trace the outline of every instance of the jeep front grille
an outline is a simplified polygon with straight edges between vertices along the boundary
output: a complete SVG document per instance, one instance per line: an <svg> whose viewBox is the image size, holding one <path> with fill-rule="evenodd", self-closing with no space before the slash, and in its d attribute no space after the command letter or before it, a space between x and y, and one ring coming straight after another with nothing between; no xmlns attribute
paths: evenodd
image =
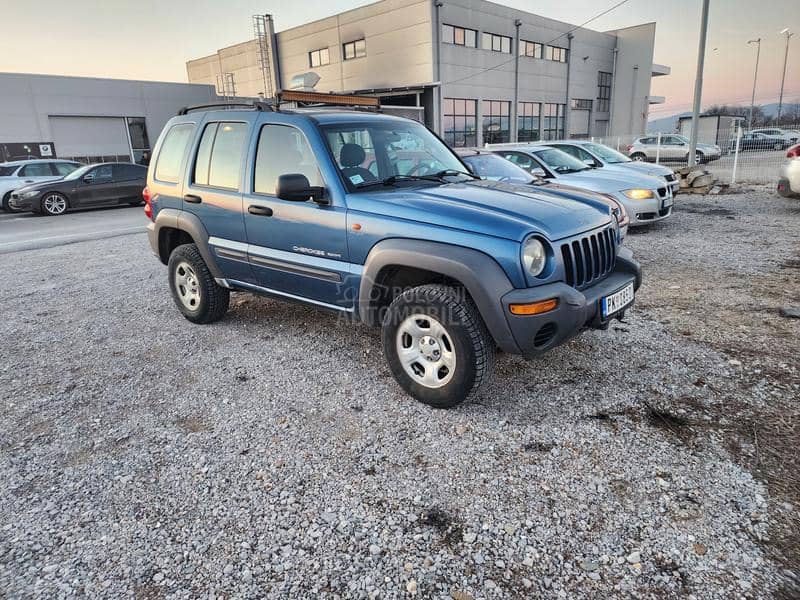
<svg viewBox="0 0 800 600"><path fill-rule="evenodd" d="M565 271L567 284L578 289L582 289L602 279L614 269L617 251L616 247L617 243L614 230L610 227L605 228L561 244L561 250Z"/></svg>

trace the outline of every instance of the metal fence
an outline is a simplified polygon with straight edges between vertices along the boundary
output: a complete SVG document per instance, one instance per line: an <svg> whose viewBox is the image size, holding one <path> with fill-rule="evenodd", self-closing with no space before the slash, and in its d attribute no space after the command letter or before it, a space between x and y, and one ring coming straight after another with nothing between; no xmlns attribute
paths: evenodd
<svg viewBox="0 0 800 600"><path fill-rule="evenodd" d="M720 149L720 157L707 156L703 166L718 178L721 183L731 184L742 183L777 183L781 164L785 161L788 147L800 142L800 124L792 126L780 127L785 137L779 138L764 134L762 130L779 129L775 127L762 127L751 130L737 126L726 131L718 132L715 145ZM676 169L688 165L688 144L681 146L673 143L673 137L682 135L672 131L655 133L585 138L611 147L628 156L645 153L646 160ZM646 146L646 152L634 141L644 139L649 142Z"/></svg>

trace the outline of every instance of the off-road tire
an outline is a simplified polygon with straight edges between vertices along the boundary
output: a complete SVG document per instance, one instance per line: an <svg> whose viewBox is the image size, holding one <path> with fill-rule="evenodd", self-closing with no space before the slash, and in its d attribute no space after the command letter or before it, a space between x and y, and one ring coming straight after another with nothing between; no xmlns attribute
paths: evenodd
<svg viewBox="0 0 800 600"><path fill-rule="evenodd" d="M417 400L435 408L450 408L456 406L472 394L490 378L496 350L495 344L483 321L477 308L464 290L438 284L428 284L409 289L395 298L386 312L382 326L382 340L385 357L395 378L403 389ZM445 327L455 349L456 363L451 380L441 387L431 388L423 385L412 379L400 362L397 347L397 333L402 322L408 317L415 314L426 315L436 318Z"/></svg>
<svg viewBox="0 0 800 600"><path fill-rule="evenodd" d="M174 302L186 319L197 324L207 324L220 320L228 310L230 298L229 290L218 285L195 244L183 244L175 248L170 255L168 263L168 276L170 288ZM196 276L200 298L196 309L191 309L184 305L179 296L175 281L175 272L178 266L184 262L188 263L192 268Z"/></svg>

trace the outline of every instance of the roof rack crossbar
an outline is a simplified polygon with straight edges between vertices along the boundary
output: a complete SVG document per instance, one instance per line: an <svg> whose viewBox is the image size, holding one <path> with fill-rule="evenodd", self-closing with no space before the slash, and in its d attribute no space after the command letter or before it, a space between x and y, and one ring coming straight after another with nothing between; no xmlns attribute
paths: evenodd
<svg viewBox="0 0 800 600"><path fill-rule="evenodd" d="M192 111L214 108L247 108L262 111L275 110L276 106L274 102L270 101L254 101L252 102L237 102L233 103L229 102L225 103L223 102L185 106L180 109L177 114L181 116L185 115Z"/></svg>

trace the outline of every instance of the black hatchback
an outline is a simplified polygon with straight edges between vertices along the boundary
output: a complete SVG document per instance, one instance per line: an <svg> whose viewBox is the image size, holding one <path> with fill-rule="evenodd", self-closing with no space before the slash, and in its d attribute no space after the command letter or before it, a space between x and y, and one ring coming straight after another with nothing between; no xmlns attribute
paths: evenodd
<svg viewBox="0 0 800 600"><path fill-rule="evenodd" d="M71 208L90 208L122 204L139 205L142 201L142 191L146 184L147 168L141 165L129 163L100 163L81 167L61 179L27 186L16 190L12 193L9 204L13 209L30 211L38 214L61 215Z"/></svg>

